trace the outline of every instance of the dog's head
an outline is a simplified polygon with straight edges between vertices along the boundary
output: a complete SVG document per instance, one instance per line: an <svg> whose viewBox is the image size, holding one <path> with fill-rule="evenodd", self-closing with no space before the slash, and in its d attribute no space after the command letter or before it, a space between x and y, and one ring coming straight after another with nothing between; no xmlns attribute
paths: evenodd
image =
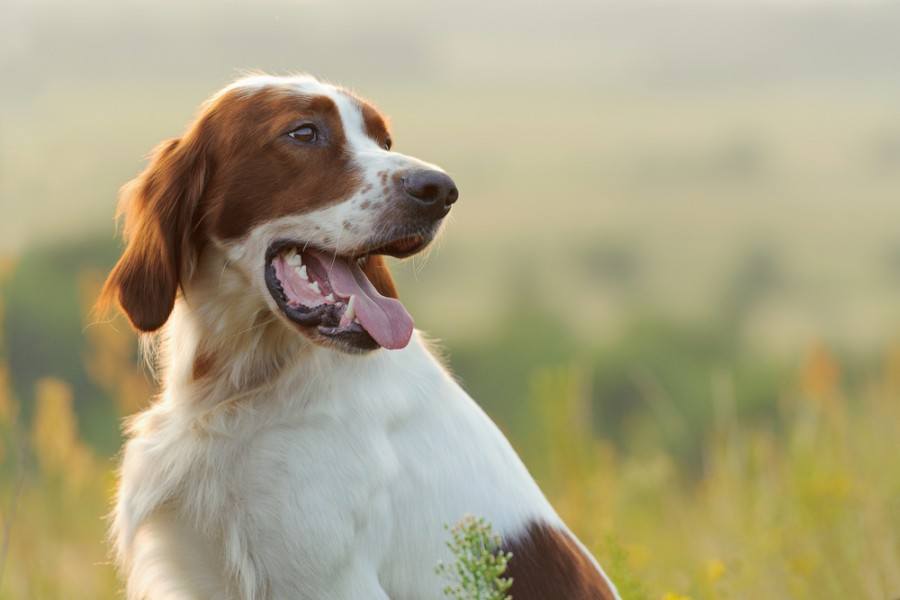
<svg viewBox="0 0 900 600"><path fill-rule="evenodd" d="M120 208L125 220L126 249L106 282L103 297L117 302L137 329L147 332L157 330L167 321L180 288L185 289L203 252L212 247L225 256L225 268L241 271L246 290L289 325L314 342L348 351L405 347L412 332L412 319L399 300L383 256L407 257L420 251L431 242L459 193L452 179L436 166L393 151L390 132L383 116L370 104L347 91L307 76L285 77L256 76L236 82L211 98L183 137L160 144L144 173L124 187Z"/></svg>

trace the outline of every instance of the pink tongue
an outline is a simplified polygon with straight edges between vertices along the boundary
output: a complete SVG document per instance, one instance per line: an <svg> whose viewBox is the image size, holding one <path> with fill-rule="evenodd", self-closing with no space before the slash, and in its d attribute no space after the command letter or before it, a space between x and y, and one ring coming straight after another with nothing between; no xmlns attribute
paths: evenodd
<svg viewBox="0 0 900 600"><path fill-rule="evenodd" d="M315 256L327 271L332 289L338 295L348 299L355 295L354 306L356 317L362 326L378 344L387 349L400 349L405 347L411 338L413 327L413 319L399 300L382 296L374 287L355 261L349 261L315 251L307 251Z"/></svg>

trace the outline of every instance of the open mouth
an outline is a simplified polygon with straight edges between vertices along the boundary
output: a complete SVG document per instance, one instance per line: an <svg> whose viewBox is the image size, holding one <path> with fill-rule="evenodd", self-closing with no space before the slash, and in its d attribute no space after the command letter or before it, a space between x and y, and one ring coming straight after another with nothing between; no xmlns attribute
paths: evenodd
<svg viewBox="0 0 900 600"><path fill-rule="evenodd" d="M361 266L365 258L351 258L338 256L307 247L303 243L282 240L272 244L267 251L265 279L269 290L279 308L289 320L300 326L314 329L322 336L360 350L377 348L400 349L408 344L413 328L412 317L398 300L381 295L368 279ZM397 248L388 247L384 250L398 250L397 254L413 253L424 245L422 240L402 240Z"/></svg>

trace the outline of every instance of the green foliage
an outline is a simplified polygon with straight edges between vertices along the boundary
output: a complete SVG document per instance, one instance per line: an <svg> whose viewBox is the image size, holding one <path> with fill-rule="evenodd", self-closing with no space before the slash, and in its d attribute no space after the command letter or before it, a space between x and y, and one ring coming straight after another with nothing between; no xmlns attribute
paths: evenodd
<svg viewBox="0 0 900 600"><path fill-rule="evenodd" d="M491 525L482 518L466 516L452 528L445 526L450 532L453 539L446 543L456 559L452 565L441 563L436 567L436 573L450 582L444 589L444 595L455 600L512 600L506 593L512 585L512 579L502 577L513 554L502 550L500 537L493 533Z"/></svg>
<svg viewBox="0 0 900 600"><path fill-rule="evenodd" d="M867 356L819 344L785 359L749 345L740 337L755 303L749 292L779 283L766 256L749 259L709 322L673 321L642 307L615 337L598 340L578 336L521 289L495 322L496 327L450 345L451 364L466 386L508 435L560 514L597 557L627 600L724 600L741 598L882 599L900 589L900 477L895 464L900 405L900 345L882 347ZM85 328L90 286L100 280L114 250L109 245L87 242L31 250L9 266L2 284L0 360L0 517L12 523L9 548L0 588L0 600L32 597L103 600L118 597L120 585L107 558L103 520L114 492L115 419L143 407L153 391L137 370L133 336L127 328L104 324ZM438 569L453 600L506 597L505 556L487 524L473 519L454 528L450 546L456 561ZM619 258L595 267L616 270Z"/></svg>
<svg viewBox="0 0 900 600"><path fill-rule="evenodd" d="M641 582L639 577L635 574L628 562L628 553L612 535L607 535L605 541L606 552L608 559L604 564L605 572L615 584L618 591L623 600L650 600L650 596Z"/></svg>
<svg viewBox="0 0 900 600"><path fill-rule="evenodd" d="M94 382L84 366L83 358L87 352L85 330L90 324L89 312L95 299L90 283L99 282L114 262L119 246L110 235L106 238L92 237L80 240L48 243L31 248L22 254L8 280L3 282L2 293L4 312L0 328L6 340L12 388L19 397L28 398L34 394L36 382L47 377L60 378L73 388L76 408L81 416L81 434L94 446L107 455L115 452L119 443L117 419L112 398ZM28 402L22 406L24 420L29 421L32 415L32 403Z"/></svg>

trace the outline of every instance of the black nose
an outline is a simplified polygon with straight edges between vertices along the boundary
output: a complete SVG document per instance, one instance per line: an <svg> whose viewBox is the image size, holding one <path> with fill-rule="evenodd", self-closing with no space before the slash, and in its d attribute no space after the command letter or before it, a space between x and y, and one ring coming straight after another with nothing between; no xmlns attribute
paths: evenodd
<svg viewBox="0 0 900 600"><path fill-rule="evenodd" d="M424 211L430 216L436 219L445 216L454 202L458 199L458 190L453 180L446 174L440 171L432 170L418 170L408 173L403 179L403 187L408 196Z"/></svg>

